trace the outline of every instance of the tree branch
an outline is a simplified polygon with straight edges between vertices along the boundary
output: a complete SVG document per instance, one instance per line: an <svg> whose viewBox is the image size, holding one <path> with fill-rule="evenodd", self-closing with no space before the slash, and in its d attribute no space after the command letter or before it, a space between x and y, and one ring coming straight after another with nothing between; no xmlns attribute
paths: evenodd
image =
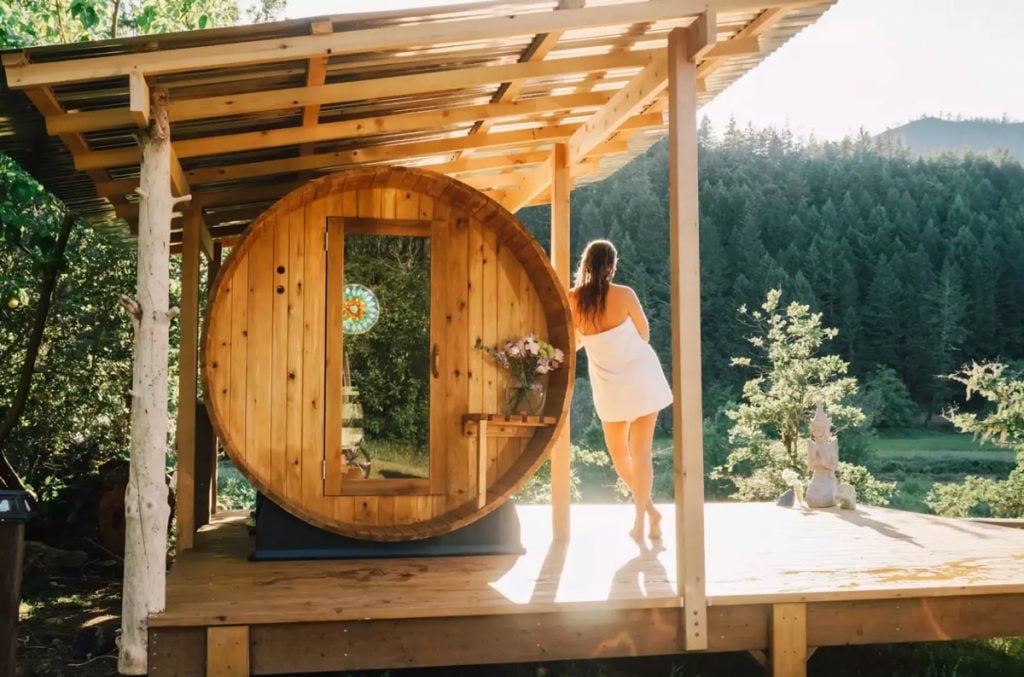
<svg viewBox="0 0 1024 677"><path fill-rule="evenodd" d="M117 38L117 24L119 13L120 4L120 0L115 0L113 8L111 26L110 35L111 39Z"/></svg>
<svg viewBox="0 0 1024 677"><path fill-rule="evenodd" d="M26 407L38 356L41 346L48 317L55 298L54 292L63 266L68 240L77 217L72 212L66 212L60 228L54 250L43 271L40 287L39 299L32 327L28 339L24 364L13 400L0 425L0 484L8 488L27 490L23 482L7 458L3 450L10 434L16 426ZM31 503L36 504L35 496L31 494Z"/></svg>

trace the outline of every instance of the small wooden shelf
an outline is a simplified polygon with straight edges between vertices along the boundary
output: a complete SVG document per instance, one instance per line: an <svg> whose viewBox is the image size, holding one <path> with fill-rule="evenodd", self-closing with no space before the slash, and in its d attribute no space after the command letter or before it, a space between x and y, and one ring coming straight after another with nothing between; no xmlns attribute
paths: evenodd
<svg viewBox="0 0 1024 677"><path fill-rule="evenodd" d="M479 422L484 421L495 424L504 425L538 426L545 426L557 424L557 417L549 416L510 415L493 413L468 413L463 415L463 423L472 421Z"/></svg>
<svg viewBox="0 0 1024 677"><path fill-rule="evenodd" d="M476 437L478 503L478 507L482 507L486 504L487 476L487 439L499 437L511 438L520 437L532 437L536 428L555 425L559 418L552 416L511 415L491 413L468 413L463 415L463 433L467 436Z"/></svg>

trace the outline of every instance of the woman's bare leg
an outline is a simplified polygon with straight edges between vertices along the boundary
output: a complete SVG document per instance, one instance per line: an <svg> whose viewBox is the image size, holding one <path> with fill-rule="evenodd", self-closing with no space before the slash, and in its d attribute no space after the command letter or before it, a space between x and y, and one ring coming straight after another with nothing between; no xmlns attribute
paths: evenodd
<svg viewBox="0 0 1024 677"><path fill-rule="evenodd" d="M629 433L629 447L632 464L633 489L636 514L634 529L642 538L645 513L650 515L650 538L661 539L661 515L654 506L651 496L653 485L653 471L652 450L657 414L655 412L632 421Z"/></svg>
<svg viewBox="0 0 1024 677"><path fill-rule="evenodd" d="M630 491L633 492L633 465L630 458L629 443L629 422L602 422L606 444L616 472Z"/></svg>

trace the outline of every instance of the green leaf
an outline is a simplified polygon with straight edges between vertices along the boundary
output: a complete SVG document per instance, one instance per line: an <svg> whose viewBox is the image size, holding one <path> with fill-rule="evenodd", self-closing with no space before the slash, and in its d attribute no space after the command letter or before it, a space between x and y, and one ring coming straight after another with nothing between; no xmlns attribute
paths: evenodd
<svg viewBox="0 0 1024 677"><path fill-rule="evenodd" d="M199 16L198 23L198 27L201 29L205 29L209 22L209 16L205 14Z"/></svg>

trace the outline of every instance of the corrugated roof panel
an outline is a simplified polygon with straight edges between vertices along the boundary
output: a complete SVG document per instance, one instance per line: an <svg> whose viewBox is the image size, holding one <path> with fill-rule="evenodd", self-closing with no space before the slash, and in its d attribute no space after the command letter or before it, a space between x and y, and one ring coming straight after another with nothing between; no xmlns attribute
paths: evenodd
<svg viewBox="0 0 1024 677"><path fill-rule="evenodd" d="M319 124L384 117L397 114L438 112L436 122L431 127L264 148L234 149L214 155L181 158L182 167L210 180L192 187L208 193L214 189L244 190L247 208L264 189L273 195L284 186L351 165L351 150L394 146L399 157L405 144L424 144L398 163L419 166L448 164L461 154L456 151L417 156L434 141L469 137L477 127L471 122L447 122L444 112L491 102L504 89L496 82L429 92L322 104L315 107ZM285 39L311 34L314 22L330 22L335 32L550 12L558 6L557 0L494 0L475 4L360 15L341 15L211 30L35 48L27 51L32 64L214 45L231 46L254 40ZM524 59L540 36L521 35L498 39L462 41L329 56L324 72L327 85L510 64ZM0 88L0 150L9 153L70 206L87 216L110 217L114 206L99 195L89 175L75 171L70 153L60 140L46 135L42 117L22 93L8 90ZM271 92L306 87L308 59L296 59L284 62L168 73L149 78L150 85L168 87L173 101ZM671 27L688 24L692 18L564 30L547 61L664 48ZM793 8L761 34L761 53L722 60L705 80L707 88L699 100L707 102L827 10L835 0L823 0L815 5ZM303 105L238 115L172 121L172 139L179 142L302 127ZM623 67L591 72L542 76L523 81L515 97L519 100L537 100L583 92L614 92L635 77L639 67ZM93 111L126 108L129 100L127 76L52 88L55 98L66 110ZM495 120L489 134L513 134L550 125L583 123L595 108L590 106ZM599 158L599 171L578 177L579 184L597 181L612 173L666 134L663 126L620 133L614 139L629 138L628 152ZM133 128L89 132L83 136L92 151L133 147L137 133ZM283 161L301 159L302 171L246 172L247 178L225 179L212 170L222 167L234 170L251 163ZM487 161L511 153L536 152L551 148L548 138L507 147L473 149L471 157ZM757 11L719 11L719 40L733 36L761 14ZM117 182L137 176L138 166L127 165L93 173ZM238 211L224 205L206 211L208 218L238 220ZM587 8L623 4L622 0L587 0ZM480 171L475 176L509 176L510 169ZM377 164L379 155L369 152L365 164ZM226 193L218 192L218 201L228 200ZM308 163L309 155L324 157Z"/></svg>

